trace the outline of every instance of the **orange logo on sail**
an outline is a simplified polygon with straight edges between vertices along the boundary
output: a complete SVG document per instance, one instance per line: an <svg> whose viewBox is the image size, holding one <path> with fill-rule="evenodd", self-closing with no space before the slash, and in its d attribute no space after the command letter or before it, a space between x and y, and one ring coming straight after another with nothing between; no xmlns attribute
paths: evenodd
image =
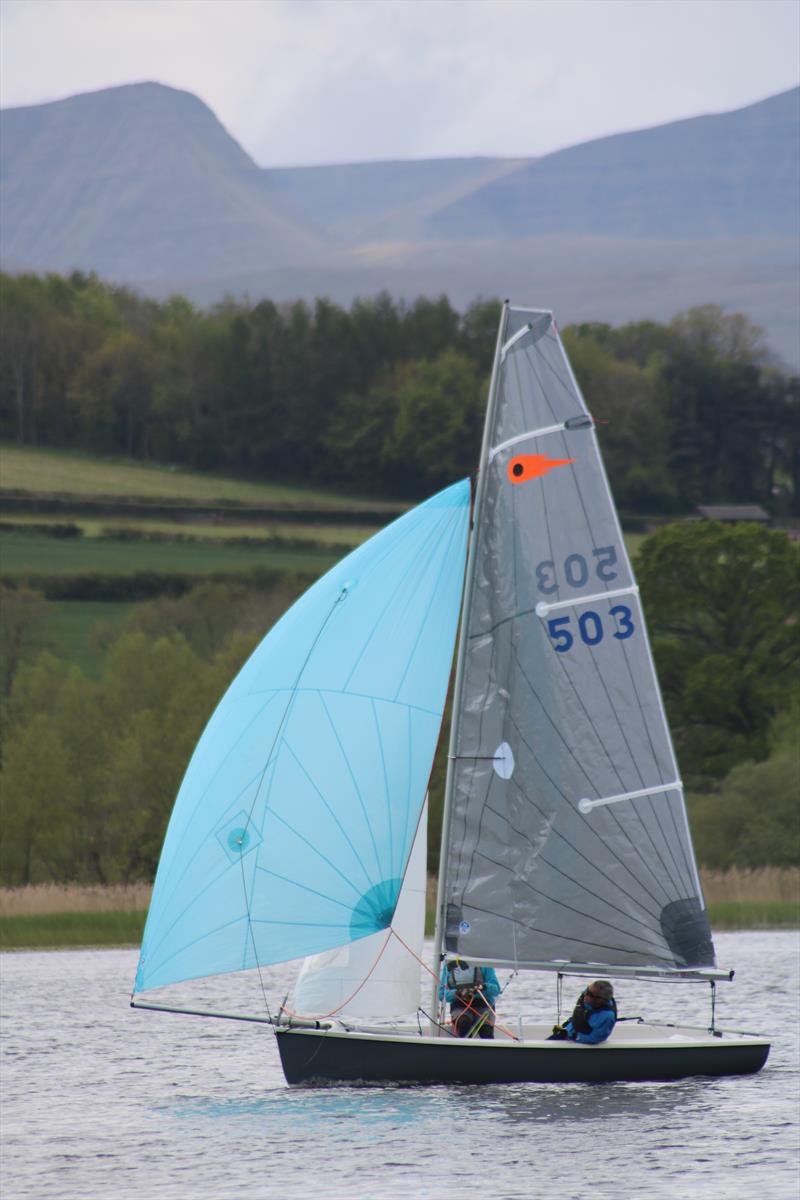
<svg viewBox="0 0 800 1200"><path fill-rule="evenodd" d="M523 483L532 479L542 477L555 468L573 463L575 459L553 459L541 454L516 455L508 464L508 476L511 482L516 484Z"/></svg>

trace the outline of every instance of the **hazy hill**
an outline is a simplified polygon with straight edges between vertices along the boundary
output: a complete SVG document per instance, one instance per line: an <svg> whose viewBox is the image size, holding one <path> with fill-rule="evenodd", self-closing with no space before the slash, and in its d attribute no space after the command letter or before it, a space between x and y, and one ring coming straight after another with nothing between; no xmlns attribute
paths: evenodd
<svg viewBox="0 0 800 1200"><path fill-rule="evenodd" d="M429 231L439 237L498 237L514 229L531 233L668 238L692 238L767 234L796 236L800 230L800 89L795 89L742 109L599 139L549 155L485 185L439 209L429 220Z"/></svg>
<svg viewBox="0 0 800 1200"><path fill-rule="evenodd" d="M91 268L112 279L135 281L184 274L204 276L262 266L309 261L318 255L323 241L286 211L283 199L266 185L264 174L229 135L207 106L193 95L150 82L79 95L63 101L3 111L0 133L0 186L2 190L2 257L5 264L37 269Z"/></svg>
<svg viewBox="0 0 800 1200"><path fill-rule="evenodd" d="M680 309L709 301L744 312L767 329L772 344L789 362L798 366L798 214L800 210L800 88L730 113L700 117L597 140L536 159L451 159L272 169L257 167L199 98L158 84L138 84L0 113L0 259L6 269L66 270L80 266L161 297L177 289L204 304L229 293L285 299L326 295L342 303L385 288L398 297L446 293L461 307L479 295L500 295L556 309L560 320L668 318Z"/></svg>
<svg viewBox="0 0 800 1200"><path fill-rule="evenodd" d="M433 214L481 190L486 186L532 160L476 158L342 164L314 167L269 169L266 173L272 183L307 219L350 242L369 242L379 239L417 239L423 235L426 220Z"/></svg>
<svg viewBox="0 0 800 1200"><path fill-rule="evenodd" d="M732 112L695 118L600 139L534 159L462 159L342 165L268 171L275 185L310 219L334 232L363 240L402 238L427 239L532 237L543 234L651 238L696 238L754 235L797 236L800 228L800 87Z"/></svg>

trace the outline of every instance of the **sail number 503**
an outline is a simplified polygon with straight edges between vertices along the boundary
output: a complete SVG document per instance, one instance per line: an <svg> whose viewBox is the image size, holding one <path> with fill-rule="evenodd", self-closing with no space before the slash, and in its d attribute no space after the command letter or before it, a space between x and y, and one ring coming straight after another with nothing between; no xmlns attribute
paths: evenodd
<svg viewBox="0 0 800 1200"><path fill-rule="evenodd" d="M577 626L577 635L585 645L594 646L603 641L604 629L600 614L587 609L576 620L572 615L565 615L549 619L547 623L548 633L553 641L555 650L560 653L566 653L575 642L575 635L572 630L575 622ZM628 606L620 604L612 607L609 611L609 616L615 619L615 628L611 636L618 640L627 640L635 631L631 610Z"/></svg>
<svg viewBox="0 0 800 1200"><path fill-rule="evenodd" d="M617 571L613 569L618 560L616 548L611 545L593 548L591 553L596 561L590 564L583 555L576 553L568 555L563 562L563 574L566 581L572 588L581 588L586 584L592 572L605 584L617 578ZM554 594L559 588L558 572L554 560L542 560L536 565L535 570L538 591L546 595Z"/></svg>

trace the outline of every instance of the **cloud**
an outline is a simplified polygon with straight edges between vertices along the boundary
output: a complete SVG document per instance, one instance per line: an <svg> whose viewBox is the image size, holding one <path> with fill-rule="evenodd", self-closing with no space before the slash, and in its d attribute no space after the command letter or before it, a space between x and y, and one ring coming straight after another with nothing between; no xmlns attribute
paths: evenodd
<svg viewBox="0 0 800 1200"><path fill-rule="evenodd" d="M263 165L468 155L534 155L608 133L740 106L794 85L800 76L800 8L789 0L462 0L5 0L0 7L0 100L4 106L36 103L117 84L151 79L196 93L258 162Z"/></svg>

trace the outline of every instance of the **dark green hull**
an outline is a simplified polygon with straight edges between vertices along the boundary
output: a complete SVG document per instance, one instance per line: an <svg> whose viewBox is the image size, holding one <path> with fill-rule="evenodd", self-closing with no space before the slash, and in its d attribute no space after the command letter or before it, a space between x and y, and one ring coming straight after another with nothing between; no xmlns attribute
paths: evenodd
<svg viewBox="0 0 800 1200"><path fill-rule="evenodd" d="M723 1076L755 1073L763 1067L769 1053L769 1043L758 1039L723 1038L699 1040L690 1045L649 1045L641 1041L615 1046L590 1047L559 1043L534 1044L505 1041L461 1041L451 1038L429 1038L300 1029L283 1029L275 1031L284 1072L289 1084L323 1085L342 1084L412 1084L589 1083L679 1079L690 1076Z"/></svg>

